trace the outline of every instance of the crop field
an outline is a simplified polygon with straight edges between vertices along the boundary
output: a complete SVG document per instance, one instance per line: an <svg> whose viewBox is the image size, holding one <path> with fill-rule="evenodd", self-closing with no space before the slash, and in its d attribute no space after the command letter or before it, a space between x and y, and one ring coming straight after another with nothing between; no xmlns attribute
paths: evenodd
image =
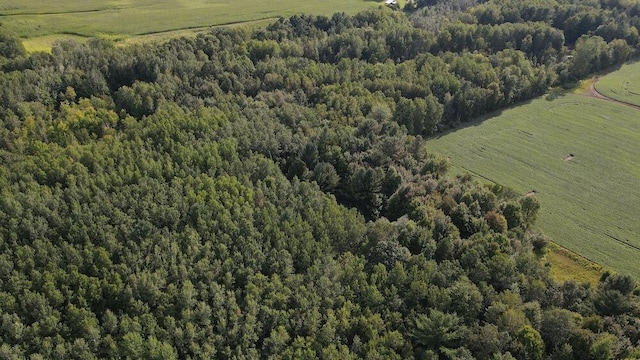
<svg viewBox="0 0 640 360"><path fill-rule="evenodd" d="M206 28L210 26L250 22L301 13L325 15L341 12L352 14L367 8L380 6L381 2L362 0L190 0L72 0L58 1L36 0L0 0L0 16L2 16L2 26L27 40L25 45L29 48L37 48L46 45L53 35L73 35L81 37L103 37L119 40L144 35L190 29L196 30Z"/></svg>
<svg viewBox="0 0 640 360"><path fill-rule="evenodd" d="M640 62L636 62L624 65L618 70L600 78L596 85L596 89L605 96L621 101L640 106Z"/></svg>
<svg viewBox="0 0 640 360"><path fill-rule="evenodd" d="M468 126L428 141L428 151L450 159L454 173L469 172L484 180L510 187L522 194L534 192L541 205L537 226L557 243L591 260L620 272L640 277L640 190L640 110L605 100L567 93L547 96L504 111L492 118Z"/></svg>

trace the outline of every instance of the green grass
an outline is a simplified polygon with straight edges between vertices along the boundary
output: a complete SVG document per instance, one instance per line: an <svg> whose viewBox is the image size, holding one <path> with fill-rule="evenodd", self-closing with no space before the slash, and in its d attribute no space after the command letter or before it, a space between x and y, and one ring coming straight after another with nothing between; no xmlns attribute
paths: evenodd
<svg viewBox="0 0 640 360"><path fill-rule="evenodd" d="M640 113L635 109L611 102L568 93L550 95L504 111L494 117L431 140L427 144L428 150L450 158L454 172L471 172L486 180L510 187L522 194L534 190L541 205L537 226L557 243L606 267L640 278L640 222L638 216L640 209ZM564 160L570 154L574 155L571 160Z"/></svg>
<svg viewBox="0 0 640 360"><path fill-rule="evenodd" d="M618 70L600 78L596 85L596 90L606 96L621 101L640 106L640 62L637 62L624 65Z"/></svg>
<svg viewBox="0 0 640 360"><path fill-rule="evenodd" d="M0 12L3 27L26 39L49 38L53 35L73 35L87 37L104 37L122 39L143 35L190 29L199 29L210 26L250 22L301 13L321 15L330 15L336 12L344 12L352 14L365 9L380 6L383 2L362 0L178 0L109 0L105 1L91 0L82 1L78 0L53 1L41 0L0 0Z"/></svg>

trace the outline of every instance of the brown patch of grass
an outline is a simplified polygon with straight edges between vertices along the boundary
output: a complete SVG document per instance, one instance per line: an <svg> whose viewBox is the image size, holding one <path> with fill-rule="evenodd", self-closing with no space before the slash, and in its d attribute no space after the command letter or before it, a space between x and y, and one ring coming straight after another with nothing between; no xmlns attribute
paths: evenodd
<svg viewBox="0 0 640 360"><path fill-rule="evenodd" d="M579 282L590 282L592 286L596 286L604 269L601 265L596 263L554 243L550 243L548 252L546 255L546 260L550 265L550 273L553 279L559 282L563 282L569 280L573 280Z"/></svg>
<svg viewBox="0 0 640 360"><path fill-rule="evenodd" d="M571 93L576 94L583 94L589 91L589 90L597 80L594 76L592 78L579 81L578 85L574 88L570 90Z"/></svg>
<svg viewBox="0 0 640 360"><path fill-rule="evenodd" d="M25 48L28 53L40 52L44 52L51 53L52 48L54 43L58 41L70 40L74 40L80 42L84 42L88 38L75 35L59 34L50 35L32 38L28 39L24 39L22 42Z"/></svg>

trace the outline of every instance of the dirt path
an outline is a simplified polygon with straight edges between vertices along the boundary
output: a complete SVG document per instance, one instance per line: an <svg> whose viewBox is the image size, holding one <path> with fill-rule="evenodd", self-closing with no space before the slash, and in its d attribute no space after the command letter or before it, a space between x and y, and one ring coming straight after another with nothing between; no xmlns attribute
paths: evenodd
<svg viewBox="0 0 640 360"><path fill-rule="evenodd" d="M604 95L597 91L595 85L599 79L599 77L596 77L589 87L589 88L583 95L590 97L596 98L613 102L640 110L640 106L626 102L610 98Z"/></svg>

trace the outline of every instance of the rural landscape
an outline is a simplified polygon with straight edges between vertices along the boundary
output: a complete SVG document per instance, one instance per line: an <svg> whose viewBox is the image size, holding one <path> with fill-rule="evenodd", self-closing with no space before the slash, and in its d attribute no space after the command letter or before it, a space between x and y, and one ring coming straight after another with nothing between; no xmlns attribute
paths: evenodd
<svg viewBox="0 0 640 360"><path fill-rule="evenodd" d="M352 14L370 8L376 8L381 5L375 1L351 0L280 0L276 1L258 0L191 0L187 1L171 0L110 0L106 1L88 0L65 0L63 3L39 0L1 0L0 7L3 27L24 39L24 45L29 50L47 51L55 41L62 39L73 39L79 41L88 38L97 37L125 43L188 36L200 32L206 32L210 27L234 24L260 24L265 25L282 16L289 16L301 13L330 16L336 11Z"/></svg>
<svg viewBox="0 0 640 360"><path fill-rule="evenodd" d="M446 0L389 1L136 0L43 2L0 0L0 359L557 359L640 359L640 100L640 0Z"/></svg>

